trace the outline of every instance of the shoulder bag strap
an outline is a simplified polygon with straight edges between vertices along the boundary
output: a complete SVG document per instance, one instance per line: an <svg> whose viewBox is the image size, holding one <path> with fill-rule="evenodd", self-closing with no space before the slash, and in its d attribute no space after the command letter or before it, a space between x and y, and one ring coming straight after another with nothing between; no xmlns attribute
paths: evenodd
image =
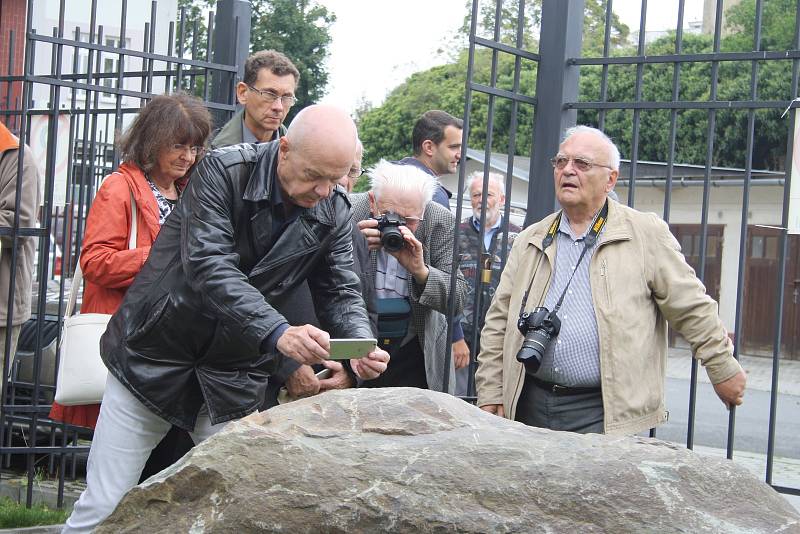
<svg viewBox="0 0 800 534"><path fill-rule="evenodd" d="M71 284L70 293L64 316L68 317L72 315L76 305L77 301L78 292L83 280L82 270L80 264L80 253L77 259L77 267ZM137 232L137 205L132 192L130 190L131 208L131 220L130 227L131 229L128 247L131 250L136 248Z"/></svg>

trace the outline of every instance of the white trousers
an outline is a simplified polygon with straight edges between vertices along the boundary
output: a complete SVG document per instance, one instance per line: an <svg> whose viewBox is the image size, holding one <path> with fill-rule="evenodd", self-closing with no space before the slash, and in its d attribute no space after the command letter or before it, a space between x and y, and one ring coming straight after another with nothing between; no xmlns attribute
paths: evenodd
<svg viewBox="0 0 800 534"><path fill-rule="evenodd" d="M124 495L137 484L144 466L152 450L170 430L171 424L153 413L138 400L117 380L109 374L107 381L97 425L94 434L88 459L86 481L88 485L76 503L62 533L88 533L112 513ZM223 428L225 424L212 425L204 406L191 436L195 443L199 443Z"/></svg>

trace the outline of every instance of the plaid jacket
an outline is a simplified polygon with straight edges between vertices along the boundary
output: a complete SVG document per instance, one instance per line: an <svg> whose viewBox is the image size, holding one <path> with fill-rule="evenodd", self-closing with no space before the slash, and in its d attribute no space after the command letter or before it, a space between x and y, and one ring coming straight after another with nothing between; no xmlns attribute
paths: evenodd
<svg viewBox="0 0 800 534"><path fill-rule="evenodd" d="M445 371L445 352L449 343L447 336L447 313L452 265L455 220L451 212L434 202L428 202L422 220L414 235L423 245L424 260L429 269L429 276L424 288L413 282L412 275L408 274L413 324L425 357L427 379L430 389L443 392L443 382ZM352 194L350 198L353 209L353 222L358 222L371 217L368 193ZM456 316L462 312L467 292L467 284L460 270L454 269L457 275L455 306L451 316ZM452 393L455 385L455 368L451 357L448 373L449 377L447 392ZM370 281L373 285L377 267L377 256L373 250L370 254Z"/></svg>

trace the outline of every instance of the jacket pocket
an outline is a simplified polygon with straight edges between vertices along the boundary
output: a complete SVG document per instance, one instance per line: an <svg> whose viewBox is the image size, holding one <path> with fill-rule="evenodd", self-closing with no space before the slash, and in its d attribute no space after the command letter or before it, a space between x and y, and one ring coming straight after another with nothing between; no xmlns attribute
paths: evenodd
<svg viewBox="0 0 800 534"><path fill-rule="evenodd" d="M609 307L613 305L611 298L612 293L611 290L611 285L609 277L607 259L602 259L600 266L600 274L602 281L602 288L603 292L602 295L605 301L605 304Z"/></svg>
<svg viewBox="0 0 800 534"><path fill-rule="evenodd" d="M170 302L169 294L167 293L160 298L150 309L141 325L132 329L126 338L128 343L134 343L149 334L153 327L163 319L167 308Z"/></svg>

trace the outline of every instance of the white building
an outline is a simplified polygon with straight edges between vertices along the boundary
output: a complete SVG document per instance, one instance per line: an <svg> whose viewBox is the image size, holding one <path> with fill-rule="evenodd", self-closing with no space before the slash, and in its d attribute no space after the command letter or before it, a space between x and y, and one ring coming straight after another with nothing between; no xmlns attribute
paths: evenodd
<svg viewBox="0 0 800 534"><path fill-rule="evenodd" d="M149 51L149 35L146 43L145 25L154 30L153 53L166 55L169 49L169 24L178 18L177 0L157 0L155 17L151 19L150 2L129 0L125 17L125 36L122 42L122 2L118 0L97 2L95 28L91 28L91 0L69 0L65 5L63 32L65 40L76 41L76 31L80 41L88 43L91 36L93 43L115 48L119 53L93 50L91 66L89 62L90 53L88 49L65 44L61 48L61 78L67 80L77 74L77 83L85 84L87 72L116 74L120 71L143 71L143 59L124 55L125 50ZM58 92L59 122L58 126L53 201L55 206L63 205L66 197L66 181L69 164L69 140L73 140L73 160L82 153L84 139L107 145L114 142L116 130L121 130L134 118L132 113L122 115L122 124L116 125L114 113L103 113L85 120L86 91L63 86ZM32 28L38 34L51 37L58 31L60 0L42 0L33 3ZM59 47L47 42L37 42L34 51L34 75L52 77L58 75L54 56ZM49 115L33 116L31 127L31 146L44 166L48 142ZM31 109L44 111L51 109L52 85L33 83ZM111 93L99 92L97 96L97 108L115 109L118 97ZM121 109L138 109L143 104L138 97L122 96L119 101ZM141 92L143 85L142 78L128 78L123 81L123 89ZM151 92L158 93L165 91L164 77L153 77ZM90 82L113 88L117 86L117 78L107 78ZM165 69L165 62L154 62L153 70ZM90 132L84 137L84 128L87 124Z"/></svg>

